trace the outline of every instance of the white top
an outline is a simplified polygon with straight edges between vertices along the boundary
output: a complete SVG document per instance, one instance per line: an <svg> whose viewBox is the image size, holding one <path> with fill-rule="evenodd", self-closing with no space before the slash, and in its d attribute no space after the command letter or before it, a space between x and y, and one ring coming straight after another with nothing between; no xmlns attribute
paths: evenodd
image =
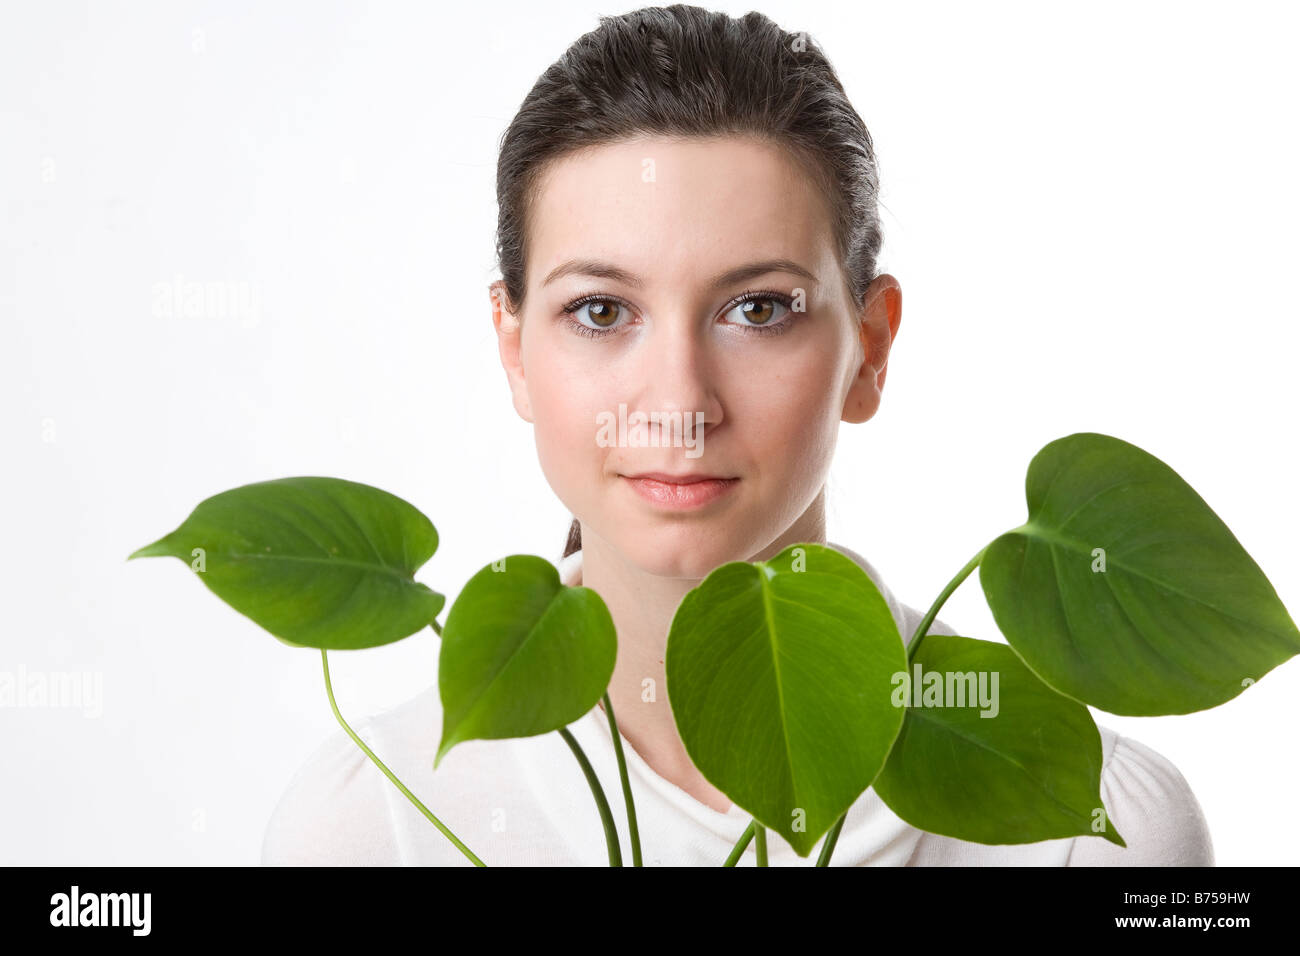
<svg viewBox="0 0 1300 956"><path fill-rule="evenodd" d="M608 855L595 801L575 757L557 732L519 739L464 741L451 750L436 772L431 768L441 734L441 704L437 683L399 707L349 724L401 781L487 865L608 866ZM1068 865L1213 866L1211 837L1197 800L1178 769L1164 757L1136 741L1099 726L1104 758L1100 794L1113 822L1129 845L1124 849L1092 835L1013 845L986 845L928 833L901 821L869 787L849 810L830 865ZM267 824L262 852L263 865L474 865L409 802L339 727L296 773ZM751 821L750 814L734 805L725 814L705 805L657 774L624 739L622 744L632 789L645 866L720 866ZM624 801L607 717L598 705L568 728L583 748L601 782L618 827L625 867L632 863ZM868 561L841 545L827 544L859 563L881 590L905 640L925 615L897 600ZM801 859L779 835L768 838L769 865L814 865L819 848ZM581 551L560 563L566 585L580 581ZM756 865L753 841L737 865ZM929 633L955 634L937 618Z"/></svg>

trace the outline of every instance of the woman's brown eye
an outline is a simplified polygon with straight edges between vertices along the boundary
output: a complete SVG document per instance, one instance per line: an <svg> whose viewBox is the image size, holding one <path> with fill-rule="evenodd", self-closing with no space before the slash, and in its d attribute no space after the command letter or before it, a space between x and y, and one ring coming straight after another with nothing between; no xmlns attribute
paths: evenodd
<svg viewBox="0 0 1300 956"><path fill-rule="evenodd" d="M749 292L746 298L735 300L727 313L728 317L738 315L739 321L727 321L727 324L736 326L743 332L751 334L774 334L788 330L794 320L791 315L793 300L776 293ZM778 313L778 309L784 310Z"/></svg>
<svg viewBox="0 0 1300 956"><path fill-rule="evenodd" d="M619 313L619 307L616 303L604 301L594 301L588 304L589 315L600 327L608 327L618 320Z"/></svg>
<svg viewBox="0 0 1300 956"><path fill-rule="evenodd" d="M751 299L742 304L745 318L758 325L765 324L774 314L773 300L767 299ZM766 307L758 307L761 302Z"/></svg>

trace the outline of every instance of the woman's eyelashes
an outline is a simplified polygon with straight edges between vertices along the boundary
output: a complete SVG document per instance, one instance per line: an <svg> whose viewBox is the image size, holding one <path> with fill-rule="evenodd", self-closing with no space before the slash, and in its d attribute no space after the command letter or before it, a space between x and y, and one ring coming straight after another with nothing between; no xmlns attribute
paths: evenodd
<svg viewBox="0 0 1300 956"><path fill-rule="evenodd" d="M744 334L775 335L787 331L794 322L793 298L785 294L768 290L748 290L727 304L723 316L735 315L737 321L725 323L741 328ZM634 311L627 302L615 296L600 294L589 294L576 299L562 307L563 313L571 317L565 321L574 333L595 338L603 337L617 332L625 313L630 314ZM778 315L777 308L786 310Z"/></svg>

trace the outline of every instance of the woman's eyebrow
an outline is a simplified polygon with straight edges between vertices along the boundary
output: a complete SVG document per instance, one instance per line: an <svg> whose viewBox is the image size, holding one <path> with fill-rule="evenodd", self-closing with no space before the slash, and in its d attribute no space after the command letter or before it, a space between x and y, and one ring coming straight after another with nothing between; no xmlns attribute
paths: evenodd
<svg viewBox="0 0 1300 956"><path fill-rule="evenodd" d="M817 277L809 270L790 259L779 258L758 261L730 269L715 277L709 287L714 289L746 281L771 272L786 272L801 276L814 284L818 283ZM639 289L644 287L644 281L634 274L609 263L593 259L571 259L554 268L542 282L542 287L566 275L580 275L614 280Z"/></svg>

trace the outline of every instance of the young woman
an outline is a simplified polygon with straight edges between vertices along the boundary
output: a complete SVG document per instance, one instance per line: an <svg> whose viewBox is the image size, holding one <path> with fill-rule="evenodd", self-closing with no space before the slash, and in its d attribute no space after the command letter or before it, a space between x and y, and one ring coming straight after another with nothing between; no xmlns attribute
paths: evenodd
<svg viewBox="0 0 1300 956"><path fill-rule="evenodd" d="M533 424L540 463L553 490L575 516L564 553L565 583L589 586L602 596L618 629L619 653L609 692L624 740L646 865L719 865L751 820L692 765L677 734L664 688L664 650L672 615L685 594L723 562L766 559L795 542L826 542L825 483L841 422L864 423L876 413L902 311L899 282L876 270L882 240L872 139L820 49L755 12L740 18L674 5L605 18L542 74L504 135L498 169L500 280L490 289L500 354L518 415ZM416 699L355 727L394 772L488 864L606 865L606 849L589 788L560 735L462 743L432 772L442 714L436 685ZM991 847L925 833L899 820L870 789L849 810L832 865L1035 864L1211 864L1211 843L1198 803L1176 768L1152 750L1103 728L1102 800L1129 847L1090 837ZM471 864L395 789L341 730L299 772L265 833L264 863ZM599 705L570 728L617 802L618 768L606 719ZM874 567L850 549L830 544L860 564L885 594L902 635L911 636L923 614L895 599ZM811 864L775 838L768 846L770 865ZM600 440L600 423L617 418L631 425L616 441ZM682 433L634 414L680 414Z"/></svg>

